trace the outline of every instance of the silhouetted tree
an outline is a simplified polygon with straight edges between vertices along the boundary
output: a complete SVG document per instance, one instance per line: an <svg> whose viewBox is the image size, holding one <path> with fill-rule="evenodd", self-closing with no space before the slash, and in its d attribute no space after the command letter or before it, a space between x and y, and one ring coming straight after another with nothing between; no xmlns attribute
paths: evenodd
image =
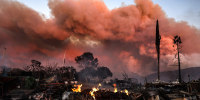
<svg viewBox="0 0 200 100"><path fill-rule="evenodd" d="M45 67L41 66L41 62L36 60L31 60L32 64L26 67L25 69L28 71L32 72L32 75L36 78L43 78L45 73L44 68Z"/></svg>
<svg viewBox="0 0 200 100"><path fill-rule="evenodd" d="M43 66L41 66L41 62L40 62L36 60L31 60L31 62L32 64L26 67L25 70L29 71L33 71L33 72L42 70L43 68Z"/></svg>
<svg viewBox="0 0 200 100"><path fill-rule="evenodd" d="M77 76L77 74L76 69L72 66L64 66L57 69L57 75L61 77L62 78L66 78L68 80L76 80Z"/></svg>
<svg viewBox="0 0 200 100"><path fill-rule="evenodd" d="M87 52L83 53L81 56L77 56L75 59L76 63L80 64L79 65L79 67L83 68L90 67L97 67L98 65L98 59L93 57L93 54L89 52Z"/></svg>
<svg viewBox="0 0 200 100"><path fill-rule="evenodd" d="M103 67L98 67L97 69L98 77L101 79L106 79L108 77L112 77L113 74L112 73L109 69L109 68L102 66Z"/></svg>
<svg viewBox="0 0 200 100"><path fill-rule="evenodd" d="M85 82L89 82L91 78L93 78L97 76L97 72L95 68L91 67L87 67L83 69L78 73L79 79L79 81Z"/></svg>
<svg viewBox="0 0 200 100"><path fill-rule="evenodd" d="M11 76L32 76L32 73L30 71L26 71L22 69L18 68L12 68L9 73Z"/></svg>
<svg viewBox="0 0 200 100"><path fill-rule="evenodd" d="M34 87L35 83L35 79L32 77L26 77L24 81L25 81L25 85L24 83L25 87L25 88L30 89L32 89Z"/></svg>
<svg viewBox="0 0 200 100"><path fill-rule="evenodd" d="M95 78L97 82L103 81L103 79L106 79L108 77L112 77L112 73L109 69L109 68L102 66L103 67L98 67L98 59L93 57L93 54L89 52L87 52L83 53L81 56L77 56L75 59L75 60L79 65L79 67L84 68L78 73L79 79L80 81L89 82L91 81L89 80L95 80Z"/></svg>
<svg viewBox="0 0 200 100"><path fill-rule="evenodd" d="M173 41L174 39L174 43L177 47L178 61L178 70L179 74L178 75L178 79L180 83L182 82L181 71L181 70L180 66L181 68L180 63L180 55L179 57L180 49L181 48L180 45L182 42L180 36L176 35L176 37L175 35Z"/></svg>
<svg viewBox="0 0 200 100"><path fill-rule="evenodd" d="M3 67L2 76L7 76L7 72L5 67L4 69Z"/></svg>

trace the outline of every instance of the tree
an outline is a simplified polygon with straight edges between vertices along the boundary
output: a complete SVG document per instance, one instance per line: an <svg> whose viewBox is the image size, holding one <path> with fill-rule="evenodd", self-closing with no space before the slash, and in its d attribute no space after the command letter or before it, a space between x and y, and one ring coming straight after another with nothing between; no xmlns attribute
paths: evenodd
<svg viewBox="0 0 200 100"><path fill-rule="evenodd" d="M43 66L41 66L41 62L40 62L36 60L31 60L31 62L32 64L26 67L25 70L29 71L33 71L33 72L42 70L43 68Z"/></svg>
<svg viewBox="0 0 200 100"><path fill-rule="evenodd" d="M62 78L66 78L68 80L76 80L77 76L77 74L76 69L72 66L65 66L58 68L58 72L57 70L58 75Z"/></svg>
<svg viewBox="0 0 200 100"><path fill-rule="evenodd" d="M44 72L45 74L44 69L44 68L45 67L41 66L41 62L36 60L31 60L31 63L33 63L25 68L27 71L32 72L32 75L36 78L40 78L44 77Z"/></svg>
<svg viewBox="0 0 200 100"><path fill-rule="evenodd" d="M109 69L109 68L102 66L103 67L98 67L97 69L98 77L101 79L106 79L108 77L112 77L113 74L112 73Z"/></svg>
<svg viewBox="0 0 200 100"><path fill-rule="evenodd" d="M103 67L98 67L98 59L93 57L93 54L89 52L87 52L83 53L81 56L77 56L75 59L75 60L79 65L79 67L84 68L78 73L79 79L79 81L89 82L91 80L96 80L96 82L103 81L103 79L106 79L108 77L112 77L112 73L109 69L109 68L102 66Z"/></svg>
<svg viewBox="0 0 200 100"><path fill-rule="evenodd" d="M174 43L177 47L178 61L178 71L179 73L178 78L180 84L182 81L181 74L180 61L180 55L179 57L180 49L180 45L182 42L180 36L176 35L176 37L175 35L173 41L174 39Z"/></svg>
<svg viewBox="0 0 200 100"><path fill-rule="evenodd" d="M95 68L91 67L87 67L83 69L78 73L79 78L78 76L79 81L85 82L89 82L91 79L96 77L97 76L97 72Z"/></svg>
<svg viewBox="0 0 200 100"><path fill-rule="evenodd" d="M35 83L35 79L33 77L29 77L29 76L25 78L25 88L30 89L32 89L34 87Z"/></svg>
<svg viewBox="0 0 200 100"><path fill-rule="evenodd" d="M75 59L76 63L80 64L79 65L79 67L83 68L90 67L97 67L98 65L98 59L93 57L93 54L89 52L87 52L83 53L81 56L77 56Z"/></svg>
<svg viewBox="0 0 200 100"><path fill-rule="evenodd" d="M2 72L2 76L7 76L7 72L5 67L4 67Z"/></svg>

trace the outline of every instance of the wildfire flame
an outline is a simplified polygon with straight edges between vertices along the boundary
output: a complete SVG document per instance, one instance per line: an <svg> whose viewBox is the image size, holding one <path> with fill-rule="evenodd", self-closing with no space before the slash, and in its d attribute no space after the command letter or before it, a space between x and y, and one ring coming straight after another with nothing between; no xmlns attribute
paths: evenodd
<svg viewBox="0 0 200 100"><path fill-rule="evenodd" d="M124 91L126 94L127 95L129 95L128 90L126 88Z"/></svg>
<svg viewBox="0 0 200 100"><path fill-rule="evenodd" d="M93 89L89 92L90 94L93 98L95 100L95 96L94 92L95 92L99 90L99 87L103 86L99 83L97 88L93 87L95 88L91 88Z"/></svg>
<svg viewBox="0 0 200 100"><path fill-rule="evenodd" d="M80 85L75 85L73 86L77 88L73 88L72 91L75 92L81 92L81 90L82 84Z"/></svg>
<svg viewBox="0 0 200 100"><path fill-rule="evenodd" d="M100 89L96 88L92 88L92 91L90 91L90 94L93 98L95 100L95 96L94 92L98 91Z"/></svg>
<svg viewBox="0 0 200 100"><path fill-rule="evenodd" d="M117 88L114 88L114 93L118 92L117 91Z"/></svg>
<svg viewBox="0 0 200 100"><path fill-rule="evenodd" d="M98 86L99 87L101 87L102 86L100 82Z"/></svg>
<svg viewBox="0 0 200 100"><path fill-rule="evenodd" d="M118 92L116 86L116 84L113 84L114 88L114 93Z"/></svg>

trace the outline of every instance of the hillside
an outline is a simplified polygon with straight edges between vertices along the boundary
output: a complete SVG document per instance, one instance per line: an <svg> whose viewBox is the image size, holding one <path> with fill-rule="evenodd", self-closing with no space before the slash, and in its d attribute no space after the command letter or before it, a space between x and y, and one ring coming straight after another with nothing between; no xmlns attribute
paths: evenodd
<svg viewBox="0 0 200 100"><path fill-rule="evenodd" d="M193 67L184 69L181 70L182 78L185 82L188 82L189 78L188 79L188 75L190 75L190 79L193 80L198 80L200 77L200 67ZM169 71L161 72L160 75L160 79L163 81L167 81L167 82L171 81L175 81L178 77L178 70L173 70L175 71ZM148 82L150 82L156 79L157 79L157 73L152 73L154 74L151 74L147 76L146 77Z"/></svg>

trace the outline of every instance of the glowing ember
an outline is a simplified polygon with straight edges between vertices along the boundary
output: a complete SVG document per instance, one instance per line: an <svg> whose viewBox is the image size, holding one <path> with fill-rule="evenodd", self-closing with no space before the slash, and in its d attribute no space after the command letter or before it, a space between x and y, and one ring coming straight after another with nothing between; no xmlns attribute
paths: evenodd
<svg viewBox="0 0 200 100"><path fill-rule="evenodd" d="M114 88L114 93L118 92L117 91L117 88Z"/></svg>
<svg viewBox="0 0 200 100"><path fill-rule="evenodd" d="M100 82L98 86L99 87L101 87L102 86Z"/></svg>
<svg viewBox="0 0 200 100"><path fill-rule="evenodd" d="M123 90L125 91L126 95L130 95L129 94L127 89Z"/></svg>
<svg viewBox="0 0 200 100"><path fill-rule="evenodd" d="M116 84L113 84L114 87L116 87Z"/></svg>
<svg viewBox="0 0 200 100"><path fill-rule="evenodd" d="M77 88L73 88L72 91L75 92L81 92L81 90L82 84L80 85L75 85L73 86Z"/></svg>

